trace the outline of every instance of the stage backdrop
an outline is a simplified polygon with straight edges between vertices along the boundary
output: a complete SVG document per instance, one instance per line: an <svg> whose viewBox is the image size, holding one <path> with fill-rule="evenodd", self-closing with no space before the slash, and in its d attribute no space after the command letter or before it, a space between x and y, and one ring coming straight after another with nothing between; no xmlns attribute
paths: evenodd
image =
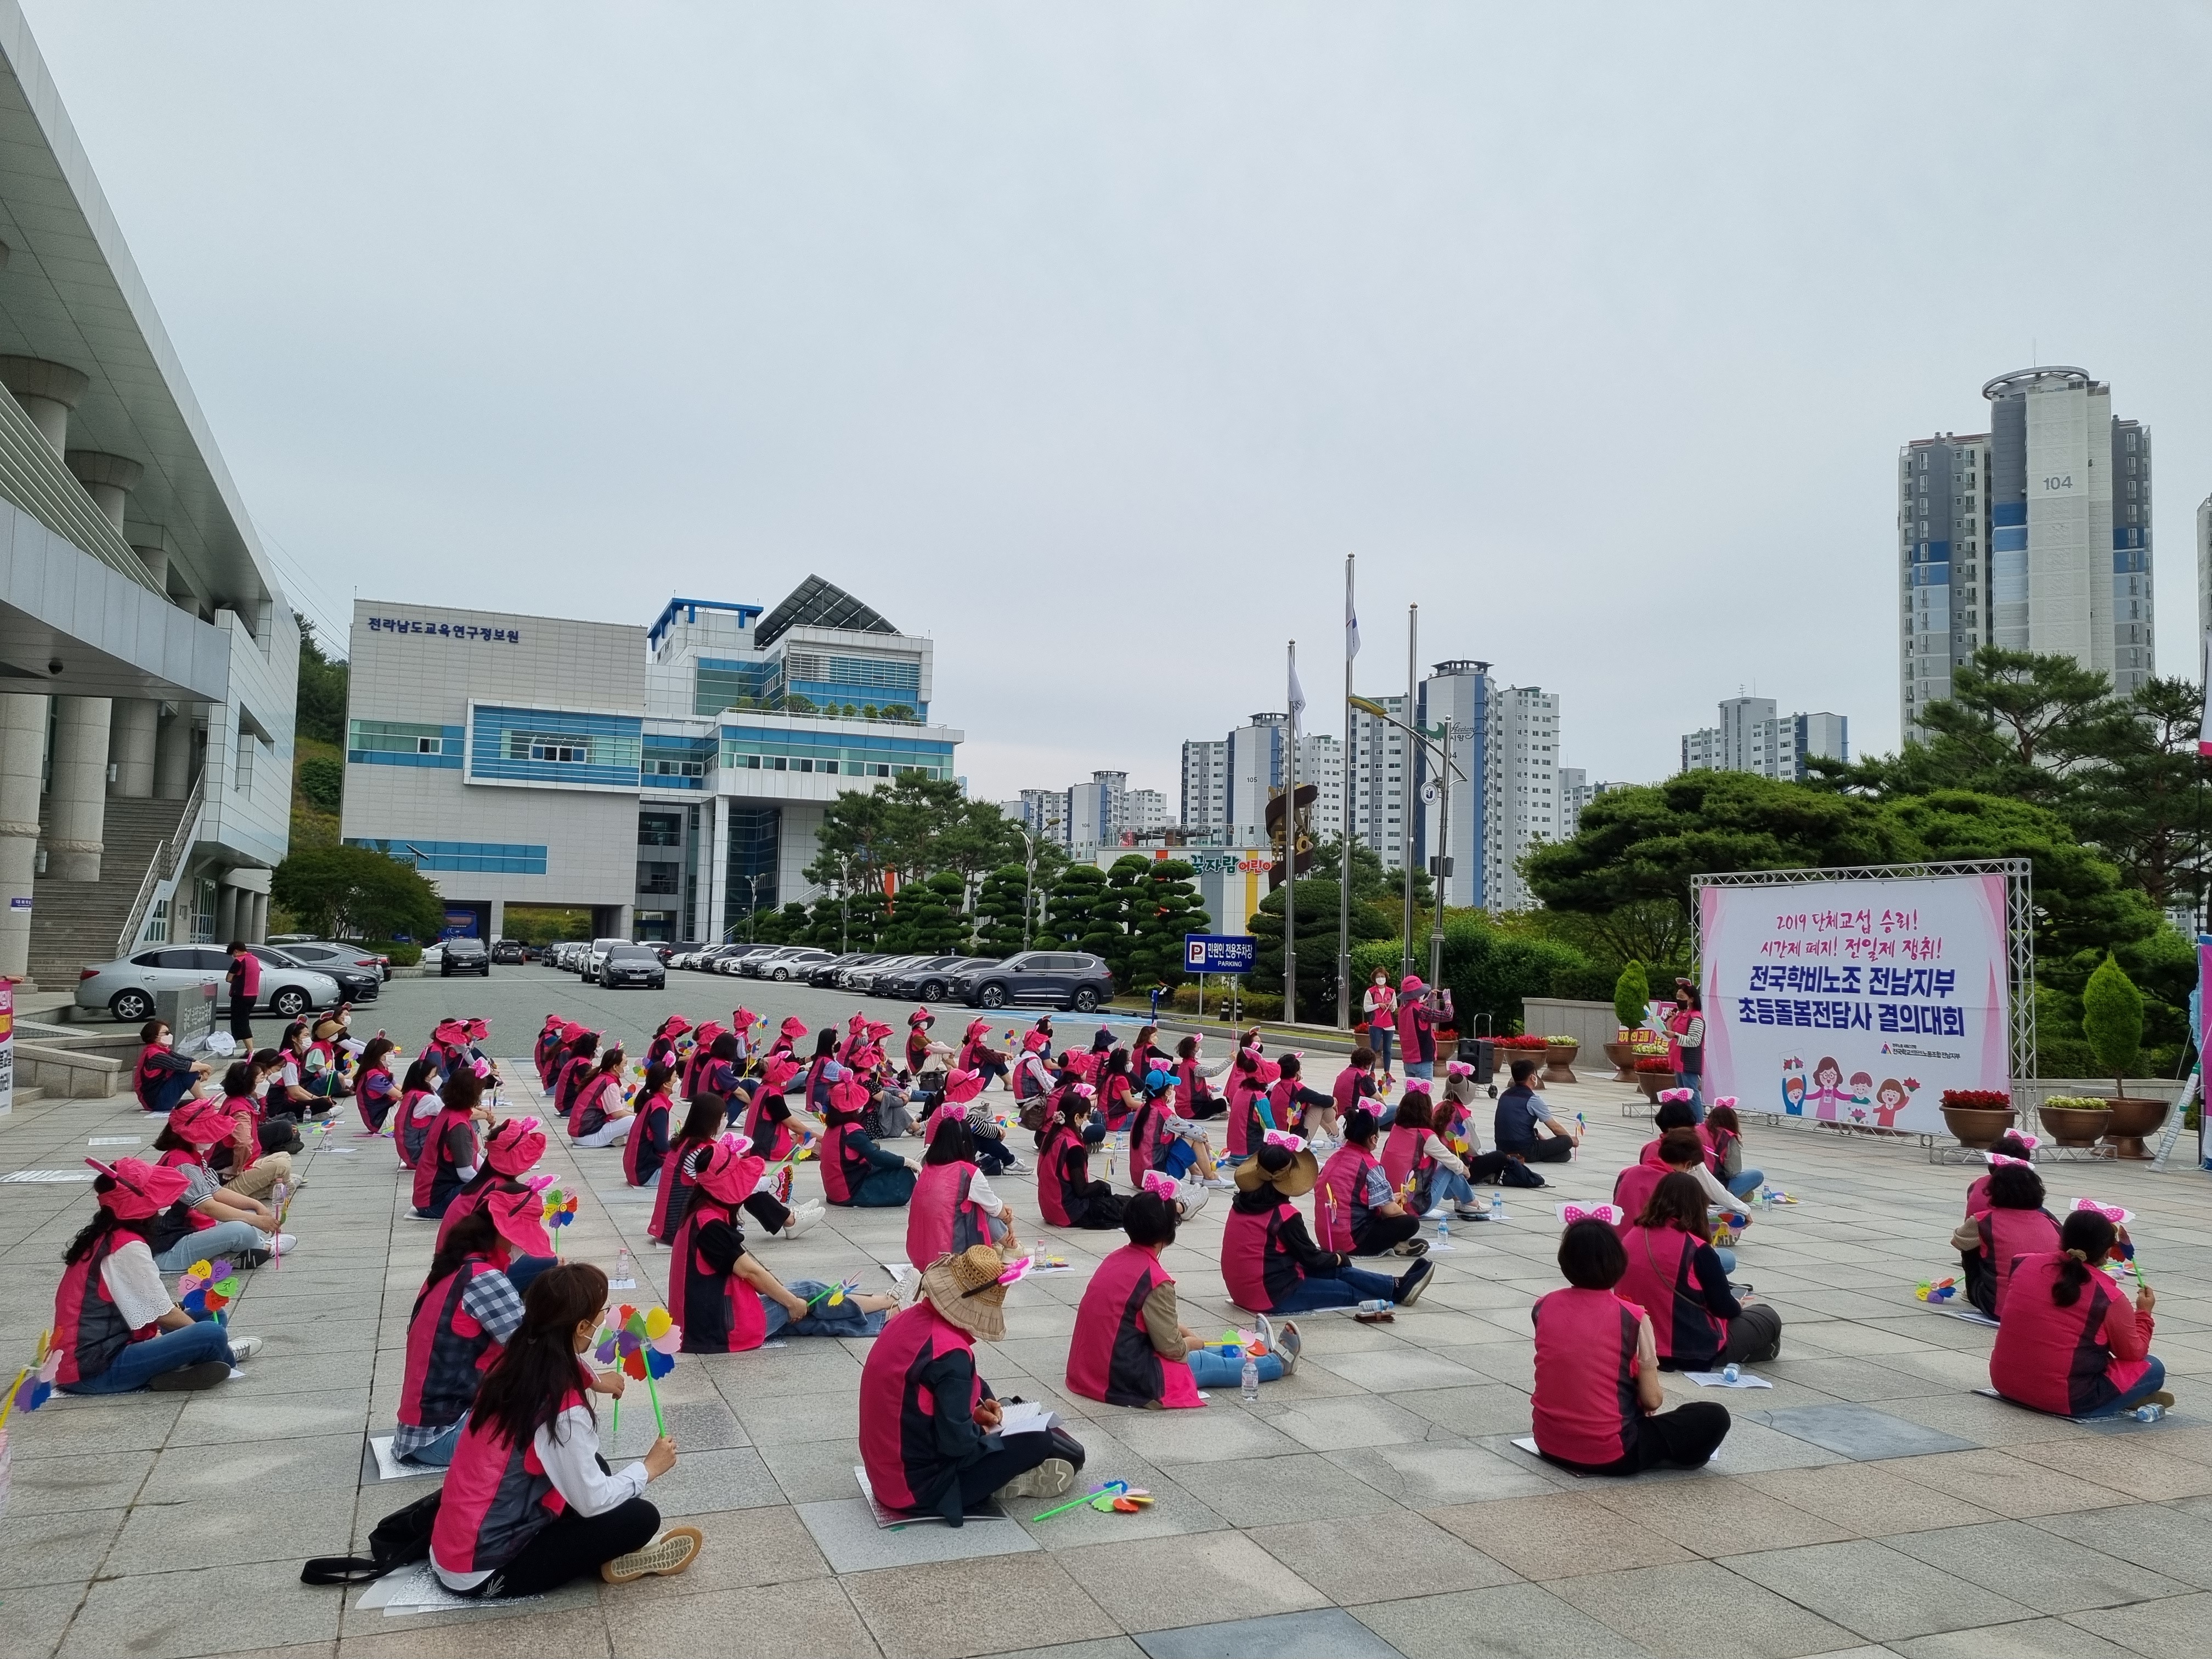
<svg viewBox="0 0 2212 1659"><path fill-rule="evenodd" d="M2005 877L1979 874L1699 889L1704 1006L1709 1025L1705 1096L1735 1095L1741 1109L1915 1131L1944 1129L1939 1105L1945 1089L2008 1090L2009 1020Z"/></svg>

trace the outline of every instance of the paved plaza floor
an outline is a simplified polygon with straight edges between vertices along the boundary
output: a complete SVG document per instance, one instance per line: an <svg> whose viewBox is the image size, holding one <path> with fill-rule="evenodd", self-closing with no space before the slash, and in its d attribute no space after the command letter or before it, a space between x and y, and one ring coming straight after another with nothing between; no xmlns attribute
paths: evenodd
<svg viewBox="0 0 2212 1659"><path fill-rule="evenodd" d="M1918 1305L1914 1284L1957 1267L1945 1249L1972 1170L1929 1164L1918 1150L1752 1127L1749 1158L1802 1200L1752 1227L1738 1272L1787 1322L1771 1389L1725 1394L1736 1424L1711 1468L1618 1482L1571 1478L1512 1446L1528 1429L1531 1299L1556 1286L1557 1200L1601 1199L1650 1129L1620 1113L1626 1090L1587 1080L1551 1097L1589 1116L1589 1144L1543 1194L1511 1194L1505 1223L1460 1228L1425 1301L1386 1328L1310 1315L1300 1368L1248 1407L1231 1391L1200 1413L1126 1412L1062 1393L1066 1346L1088 1270L1121 1236L1041 1231L1030 1176L1002 1177L1024 1225L1075 1267L1012 1289L1005 1342L978 1352L996 1392L1050 1401L1090 1449L1086 1483L1121 1477L1156 1495L1146 1512L1030 1518L1047 1500L1020 1501L1007 1521L879 1531L855 1489L855 1407L864 1344L808 1340L737 1357L684 1357L662 1390L680 1462L647 1497L705 1530L706 1552L688 1576L611 1589L592 1581L508 1608L396 1615L296 1579L304 1556L364 1549L372 1526L433 1482L378 1480L364 1437L391 1431L409 1315L434 1230L410 1218L389 1142L355 1139L350 1113L313 1147L295 1212L297 1256L250 1275L233 1324L269 1341L240 1376L210 1394L55 1400L12 1425L13 1488L0 1528L0 1655L362 1654L1060 1656L1346 1655L2200 1655L2212 1648L2212 1176L2106 1164L2045 1166L2055 1198L2086 1193L2130 1206L2178 1407L2166 1423L2077 1426L1980 1397L1991 1332ZM90 1194L80 1182L0 1184L0 1274L27 1358ZM638 1298L659 1300L669 1259L646 1240L649 1197L623 1187L618 1151L574 1152L556 1139L543 1167L584 1198L563 1252L611 1267L625 1244L641 1267ZM97 1143L153 1133L131 1102L34 1101L0 1124L0 1173L76 1169ZM904 1213L830 1211L825 1225L757 1250L786 1279L857 1273L875 1288L902 1248ZM1217 1266L1224 1201L1218 1194L1168 1255L1194 1328L1233 1322ZM444 1000L425 992L371 1016L413 1043ZM641 1452L652 1419L641 1398L621 1414L620 1453ZM1669 1375L1669 1402L1717 1395ZM519 1048L537 1023L501 1028Z"/></svg>

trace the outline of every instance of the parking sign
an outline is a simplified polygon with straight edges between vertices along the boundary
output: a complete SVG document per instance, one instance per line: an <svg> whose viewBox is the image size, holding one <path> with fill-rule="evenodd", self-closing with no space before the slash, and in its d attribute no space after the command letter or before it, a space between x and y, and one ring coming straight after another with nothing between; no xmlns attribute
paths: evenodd
<svg viewBox="0 0 2212 1659"><path fill-rule="evenodd" d="M1192 973L1242 975L1250 972L1256 959L1257 940L1249 935L1229 936L1193 933L1184 935L1185 969Z"/></svg>

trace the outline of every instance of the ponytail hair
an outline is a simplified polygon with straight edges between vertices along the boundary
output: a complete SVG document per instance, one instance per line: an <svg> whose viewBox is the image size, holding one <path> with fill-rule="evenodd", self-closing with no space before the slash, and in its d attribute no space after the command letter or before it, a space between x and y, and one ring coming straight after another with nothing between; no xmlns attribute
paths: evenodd
<svg viewBox="0 0 2212 1659"><path fill-rule="evenodd" d="M2069 1213L2062 1227L2060 1237L2063 1253L2058 1277L2051 1292L2055 1304L2068 1308L2077 1304L2083 1286L2088 1283L2091 1266L2106 1259L2118 1236L2112 1221L2096 1211L2077 1210Z"/></svg>

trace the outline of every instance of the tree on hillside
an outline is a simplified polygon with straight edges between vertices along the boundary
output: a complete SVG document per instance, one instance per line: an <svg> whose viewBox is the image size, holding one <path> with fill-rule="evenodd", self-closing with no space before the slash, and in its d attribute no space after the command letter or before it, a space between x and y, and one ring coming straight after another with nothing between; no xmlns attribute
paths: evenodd
<svg viewBox="0 0 2212 1659"><path fill-rule="evenodd" d="M412 866L367 848L339 846L295 850L273 872L270 896L307 931L323 937L434 939L443 927L444 907L436 888Z"/></svg>
<svg viewBox="0 0 2212 1659"><path fill-rule="evenodd" d="M301 735L333 744L344 743L349 670L345 660L329 658L316 638L314 623L295 611L295 621L301 634L298 685L295 698L295 727Z"/></svg>

